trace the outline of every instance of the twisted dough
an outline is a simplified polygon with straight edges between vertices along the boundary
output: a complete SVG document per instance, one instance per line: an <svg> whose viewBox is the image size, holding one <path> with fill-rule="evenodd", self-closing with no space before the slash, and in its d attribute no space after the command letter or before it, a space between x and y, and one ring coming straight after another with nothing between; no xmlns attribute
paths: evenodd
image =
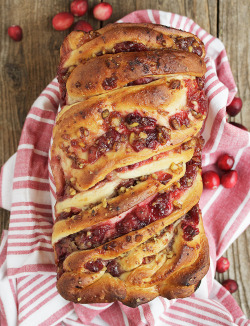
<svg viewBox="0 0 250 326"><path fill-rule="evenodd" d="M158 25L148 24L112 24L92 33L72 32L65 40L60 50L61 58L58 72L63 108L57 117L53 132L53 144L51 150L51 166L55 183L57 200L55 208L56 218L52 238L58 270L57 291L66 299L78 303L91 303L120 301L129 306L135 307L160 295L170 299L189 296L194 292L209 268L208 245L198 204L202 190L201 169L201 153L203 142L200 133L207 110L207 101L204 92L204 75L206 70L204 62L205 50L202 42L192 34Z"/></svg>

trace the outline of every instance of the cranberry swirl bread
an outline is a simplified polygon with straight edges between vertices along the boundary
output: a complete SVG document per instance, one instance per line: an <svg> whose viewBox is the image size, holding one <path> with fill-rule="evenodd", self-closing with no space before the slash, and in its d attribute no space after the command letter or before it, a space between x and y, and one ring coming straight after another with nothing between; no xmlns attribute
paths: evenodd
<svg viewBox="0 0 250 326"><path fill-rule="evenodd" d="M195 35L163 26L150 24L111 24L97 31L88 33L73 31L64 41L61 48L58 75L63 106L57 117L53 132L53 144L51 150L51 166L56 187L55 222L52 239L58 271L57 289L65 299L78 303L104 303L118 300L133 308L160 295L169 299L190 296L196 289L209 268L209 251L198 204L202 191L201 166L201 154L203 142L200 133L207 111L207 101L203 88L206 69L204 61L205 52L203 44Z"/></svg>

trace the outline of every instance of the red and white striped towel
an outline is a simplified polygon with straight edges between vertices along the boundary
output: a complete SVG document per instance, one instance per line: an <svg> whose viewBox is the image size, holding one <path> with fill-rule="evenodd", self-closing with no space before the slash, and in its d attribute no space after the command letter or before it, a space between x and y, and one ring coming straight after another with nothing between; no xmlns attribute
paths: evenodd
<svg viewBox="0 0 250 326"><path fill-rule="evenodd" d="M234 168L238 171L239 179L236 187L230 190L220 187L214 191L204 191L201 200L201 204L206 232L210 244L211 267L200 287L192 297L169 301L160 297L135 309L127 307L120 303L83 305L67 302L57 293L53 250L51 245L52 219L50 192L53 200L53 185L49 181L51 177L48 165L48 155L53 126L58 108L59 99L58 84L56 79L51 82L34 103L26 119L17 151L2 168L0 180L0 205L11 211L9 230L3 232L0 250L0 305L1 325L47 325L114 325L137 326L152 325L235 325L244 326L250 324L233 298L214 278L216 261L228 247L249 225L250 197L250 175L247 170L250 159L250 134L226 123L226 105L230 103L236 92L236 88L223 44L205 31L190 19L175 14L153 10L135 11L118 22L152 22L170 26L194 33L204 42L207 52L206 61L207 69L205 89L209 99L209 113L203 133L206 142L203 154L203 162L204 170L211 167L221 153L228 152L236 158Z"/></svg>

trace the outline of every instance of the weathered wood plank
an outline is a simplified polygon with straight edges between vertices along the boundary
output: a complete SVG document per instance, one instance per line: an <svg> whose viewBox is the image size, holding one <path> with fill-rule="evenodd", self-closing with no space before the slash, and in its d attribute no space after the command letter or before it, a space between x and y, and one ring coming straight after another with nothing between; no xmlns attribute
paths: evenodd
<svg viewBox="0 0 250 326"><path fill-rule="evenodd" d="M0 24L1 33L0 72L0 92L1 98L0 121L0 165L2 166L17 149L23 125L27 114L33 102L49 82L54 78L59 60L59 52L60 46L68 31L59 32L54 30L51 22L54 15L62 11L69 11L70 1L55 0L46 2L29 0L4 0L0 2L0 15L1 19ZM23 30L23 40L18 43L10 39L7 33L7 28L13 24L19 24ZM0 232L8 227L9 213L0 208ZM92 13L90 12L83 17L97 30L100 26L100 22L94 19ZM101 0L89 0L90 9Z"/></svg>
<svg viewBox="0 0 250 326"><path fill-rule="evenodd" d="M243 108L241 113L235 118L229 119L243 124L250 130L250 75L249 70L250 62L249 39L250 39L249 30L250 8L248 0L219 0L218 5L219 12L218 27L218 36L225 45L231 67L238 89L238 95L243 99ZM221 275L217 275L217 279L221 281L230 278L237 280L240 289L233 295L246 315L250 318L250 284L249 280L250 260L249 240L250 238L250 229L248 228L228 249L226 254L231 264L229 271Z"/></svg>

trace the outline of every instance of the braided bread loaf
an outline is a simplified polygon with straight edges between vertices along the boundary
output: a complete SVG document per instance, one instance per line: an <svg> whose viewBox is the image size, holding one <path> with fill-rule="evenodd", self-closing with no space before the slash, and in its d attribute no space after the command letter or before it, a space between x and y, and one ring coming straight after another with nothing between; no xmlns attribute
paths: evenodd
<svg viewBox="0 0 250 326"><path fill-rule="evenodd" d="M169 299L190 296L196 289L209 267L208 243L204 232L201 214L198 205L202 190L201 169L201 153L203 142L200 133L207 110L207 101L203 90L206 68L204 62L205 50L202 42L192 34L158 25L148 24L111 24L93 33L73 32L65 39L60 52L61 58L58 72L62 101L65 105L57 117L53 132L53 144L51 150L51 166L56 187L57 202L55 206L56 221L52 238L58 270L57 289L65 299L78 303L94 303L120 301L129 306L135 307L160 295Z"/></svg>

